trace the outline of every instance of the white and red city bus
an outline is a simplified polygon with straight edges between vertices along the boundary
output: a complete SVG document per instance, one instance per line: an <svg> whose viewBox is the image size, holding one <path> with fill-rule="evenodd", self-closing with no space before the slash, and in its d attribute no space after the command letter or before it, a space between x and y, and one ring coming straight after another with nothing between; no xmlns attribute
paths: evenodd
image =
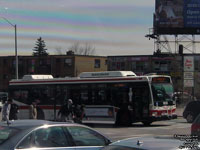
<svg viewBox="0 0 200 150"><path fill-rule="evenodd" d="M93 123L97 122L106 123L121 123L126 124L136 122L142 122L146 125L158 120L172 118L176 116L175 112L176 106L173 96L173 84L170 76L150 74L143 76L136 76L136 74L130 71L106 71L104 72L87 72L81 73L79 77L54 78L50 75L26 75L21 79L9 81L9 95L14 98L15 102L19 104L21 109L19 114L19 118L28 118L28 109L31 102L37 99L40 101L39 105L43 110L45 115L45 119L49 120L53 120L57 119L57 113L61 105L63 105L68 99L72 99L74 104L85 104L85 116L82 122L89 123Z"/></svg>

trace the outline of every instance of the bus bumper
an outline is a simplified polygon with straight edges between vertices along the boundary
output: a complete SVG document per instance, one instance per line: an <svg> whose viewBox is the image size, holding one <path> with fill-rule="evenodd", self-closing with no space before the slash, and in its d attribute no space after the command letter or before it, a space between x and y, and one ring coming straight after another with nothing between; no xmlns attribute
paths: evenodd
<svg viewBox="0 0 200 150"><path fill-rule="evenodd" d="M150 120L155 121L169 120L172 119L177 119L177 115L175 114L171 115L170 116L168 115L156 116L152 116L151 115Z"/></svg>

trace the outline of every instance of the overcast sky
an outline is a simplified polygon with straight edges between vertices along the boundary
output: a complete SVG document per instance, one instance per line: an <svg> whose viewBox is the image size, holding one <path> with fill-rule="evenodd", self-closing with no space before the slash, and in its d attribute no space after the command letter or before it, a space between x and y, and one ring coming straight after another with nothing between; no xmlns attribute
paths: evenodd
<svg viewBox="0 0 200 150"><path fill-rule="evenodd" d="M12 23L17 25L18 53L20 55L31 55L36 41L40 37L42 37L46 44L49 54L55 54L58 48L65 52L72 45L77 42L83 45L87 42L94 47L97 55L107 56L112 55L119 55L152 54L154 50L154 41L145 37L145 35L149 33L149 28L152 28L153 24L153 16L155 1L153 0L0 0L0 16L8 19ZM14 55L14 28L3 19L0 19L0 55Z"/></svg>

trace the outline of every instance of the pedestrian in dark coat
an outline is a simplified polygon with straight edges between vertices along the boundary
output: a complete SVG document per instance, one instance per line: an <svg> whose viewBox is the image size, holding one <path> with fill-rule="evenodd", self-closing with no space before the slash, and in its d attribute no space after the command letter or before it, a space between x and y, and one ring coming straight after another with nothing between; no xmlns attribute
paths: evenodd
<svg viewBox="0 0 200 150"><path fill-rule="evenodd" d="M9 120L17 120L18 118L17 113L18 115L19 110L19 106L16 104L12 102L14 101L12 101L9 115Z"/></svg>

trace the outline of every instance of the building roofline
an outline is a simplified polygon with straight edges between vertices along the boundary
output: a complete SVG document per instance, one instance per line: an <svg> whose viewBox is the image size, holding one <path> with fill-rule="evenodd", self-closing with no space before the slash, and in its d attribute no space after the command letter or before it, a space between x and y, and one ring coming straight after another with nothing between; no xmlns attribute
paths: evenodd
<svg viewBox="0 0 200 150"><path fill-rule="evenodd" d="M103 56L89 55L49 55L45 56L41 56L42 58L49 57L54 57L58 56L59 57L96 57L107 58L107 56ZM25 55L18 55L18 57L39 57L39 56ZM1 57L15 57L15 55L11 56L13 55L8 55L10 56L0 56Z"/></svg>
<svg viewBox="0 0 200 150"><path fill-rule="evenodd" d="M165 54L161 54L153 55L154 54L150 55L113 55L107 56L108 58L111 57L159 57L162 56L160 57L165 56L169 57L172 56L182 56L180 55L182 54L171 54L163 53ZM199 56L200 54L200 53L183 53L182 55L184 56Z"/></svg>

